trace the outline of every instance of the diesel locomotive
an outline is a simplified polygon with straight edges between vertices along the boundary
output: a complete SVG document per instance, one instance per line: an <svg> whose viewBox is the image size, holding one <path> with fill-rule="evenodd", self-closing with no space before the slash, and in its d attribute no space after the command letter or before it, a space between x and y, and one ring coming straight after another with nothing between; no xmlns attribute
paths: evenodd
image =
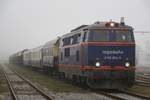
<svg viewBox="0 0 150 100"><path fill-rule="evenodd" d="M132 27L125 24L122 19L120 23L112 21L106 22L97 22L91 25L83 25L72 30L68 33L52 41L48 42L39 48L30 49L21 51L22 55L22 64L27 66L31 66L47 70L51 72L59 73L61 77L69 79L76 82L82 82L86 84L92 88L115 89L120 89L130 87L134 84L135 80L135 43L133 31ZM16 55L12 55L9 62L14 63L15 61Z"/></svg>

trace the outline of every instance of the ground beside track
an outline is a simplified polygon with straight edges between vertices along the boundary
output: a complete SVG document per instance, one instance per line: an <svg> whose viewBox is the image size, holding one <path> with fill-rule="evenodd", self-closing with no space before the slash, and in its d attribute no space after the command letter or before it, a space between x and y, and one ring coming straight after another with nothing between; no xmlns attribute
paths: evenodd
<svg viewBox="0 0 150 100"><path fill-rule="evenodd" d="M4 100L4 98L10 93L8 92L9 90L7 86L7 83L4 77L3 72L1 68L1 64L0 66L0 100Z"/></svg>

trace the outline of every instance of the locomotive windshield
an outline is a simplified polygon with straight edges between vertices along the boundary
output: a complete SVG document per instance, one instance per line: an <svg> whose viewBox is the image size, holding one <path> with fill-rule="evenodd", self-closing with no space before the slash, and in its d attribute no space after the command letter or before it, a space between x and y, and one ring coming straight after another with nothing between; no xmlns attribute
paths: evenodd
<svg viewBox="0 0 150 100"><path fill-rule="evenodd" d="M115 30L116 37L116 41L122 42L126 41L131 42L132 40L132 33L128 31L123 31L117 30L116 32Z"/></svg>
<svg viewBox="0 0 150 100"><path fill-rule="evenodd" d="M93 42L115 42L113 41L122 42L132 42L134 40L133 35L134 34L130 31L115 30L91 30L89 33L88 41Z"/></svg>
<svg viewBox="0 0 150 100"><path fill-rule="evenodd" d="M92 40L93 42L96 41L109 41L110 36L109 35L109 31L107 30L94 30L89 33L92 33L88 36L92 36L89 38L91 42Z"/></svg>

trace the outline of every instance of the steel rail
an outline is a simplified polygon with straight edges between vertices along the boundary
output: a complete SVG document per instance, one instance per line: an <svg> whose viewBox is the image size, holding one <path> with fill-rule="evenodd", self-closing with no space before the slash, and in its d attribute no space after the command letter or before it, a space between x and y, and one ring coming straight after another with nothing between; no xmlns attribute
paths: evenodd
<svg viewBox="0 0 150 100"><path fill-rule="evenodd" d="M143 99L150 100L150 97L145 95L139 94L132 92L124 90L118 90L117 89L118 93L122 93L126 95L132 96L136 98ZM106 92L102 91L101 92L97 92L93 91L96 93L98 93L104 95L108 97L110 97L117 100L127 100L127 98L123 98L118 96L113 95L115 94L110 94ZM112 93L113 93L113 92L112 91Z"/></svg>
<svg viewBox="0 0 150 100"><path fill-rule="evenodd" d="M3 72L5 77L7 81L7 83L9 87L13 100L18 100L18 99L16 95L15 91L7 75L5 71Z"/></svg>
<svg viewBox="0 0 150 100"><path fill-rule="evenodd" d="M41 96L43 96L48 100L52 100L53 97L51 97L48 95L42 90L35 85L29 80L21 75L15 71L11 70L16 74L22 79L25 81L31 86L35 89L41 94L43 95Z"/></svg>
<svg viewBox="0 0 150 100"><path fill-rule="evenodd" d="M150 75L136 75L137 78L140 77L147 79L149 79L150 81Z"/></svg>
<svg viewBox="0 0 150 100"><path fill-rule="evenodd" d="M150 85L141 83L137 83L137 85L141 86L150 87Z"/></svg>
<svg viewBox="0 0 150 100"><path fill-rule="evenodd" d="M144 79L136 79L136 81L141 81L147 83L145 84L150 84L150 80Z"/></svg>
<svg viewBox="0 0 150 100"><path fill-rule="evenodd" d="M144 79L138 78L134 79L138 82L138 81L148 83L146 84L150 84L150 79L142 78Z"/></svg>
<svg viewBox="0 0 150 100"><path fill-rule="evenodd" d="M150 100L150 97L145 95L139 94L132 92L124 90L117 90L119 91L126 94L137 97L148 100Z"/></svg>
<svg viewBox="0 0 150 100"><path fill-rule="evenodd" d="M101 94L105 96L109 97L116 100L127 100L124 98L122 98L118 96L113 95L103 91L99 91L101 92L94 92L100 94Z"/></svg>
<svg viewBox="0 0 150 100"><path fill-rule="evenodd" d="M150 82L148 80L136 79L136 82L139 83L150 84Z"/></svg>

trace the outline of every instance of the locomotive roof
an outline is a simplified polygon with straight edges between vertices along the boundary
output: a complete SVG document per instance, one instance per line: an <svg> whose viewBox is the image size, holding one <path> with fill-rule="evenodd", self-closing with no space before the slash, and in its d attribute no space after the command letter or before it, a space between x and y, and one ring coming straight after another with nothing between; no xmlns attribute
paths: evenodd
<svg viewBox="0 0 150 100"><path fill-rule="evenodd" d="M63 36L63 37L75 34L83 30L85 30L88 29L86 30L91 29L127 29L131 30L134 29L130 26L123 24L125 23L121 24L123 23L114 22L110 21L110 22L105 21L107 22L100 22L98 21L93 24L89 25L82 25L72 30L71 31L71 32L64 35ZM119 26L116 27L111 28L113 27L107 27L106 24L111 23L111 22L116 24Z"/></svg>
<svg viewBox="0 0 150 100"><path fill-rule="evenodd" d="M121 28L125 28L132 29L132 27L127 25L115 22L112 22L113 23L118 24L118 27L112 27L114 28L108 27L106 25L107 23L111 23L111 20L110 22L100 22L98 21L93 24L89 25L80 25L82 26L75 28L77 29L72 30L71 32L80 30L85 29L99 29L103 28L101 29L106 28L110 29L109 28L111 29L118 28L118 29Z"/></svg>

